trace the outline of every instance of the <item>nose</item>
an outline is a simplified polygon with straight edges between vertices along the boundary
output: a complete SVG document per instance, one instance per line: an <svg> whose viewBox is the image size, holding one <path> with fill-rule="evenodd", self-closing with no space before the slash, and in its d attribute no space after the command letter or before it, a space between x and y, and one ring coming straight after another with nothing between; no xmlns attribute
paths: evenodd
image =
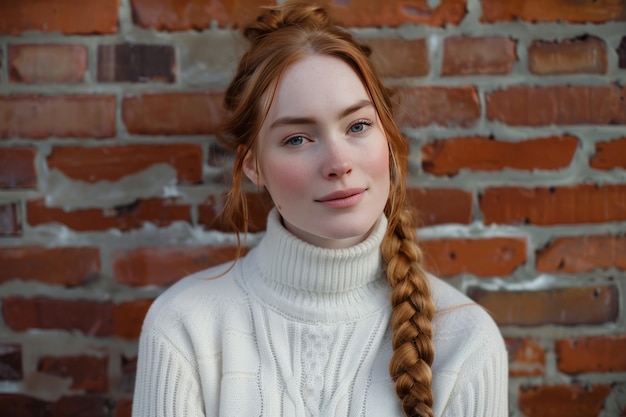
<svg viewBox="0 0 626 417"><path fill-rule="evenodd" d="M328 144L323 167L323 174L326 179L337 179L342 177L351 173L353 167L351 151L339 143Z"/></svg>

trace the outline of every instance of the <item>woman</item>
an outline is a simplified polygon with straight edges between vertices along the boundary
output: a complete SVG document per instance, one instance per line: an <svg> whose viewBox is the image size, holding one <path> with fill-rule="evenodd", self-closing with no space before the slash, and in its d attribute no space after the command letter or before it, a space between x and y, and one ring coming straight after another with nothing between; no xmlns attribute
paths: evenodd
<svg viewBox="0 0 626 417"><path fill-rule="evenodd" d="M182 279L157 299L146 318L141 335L133 416L150 416L503 416L507 414L507 357L501 335L489 315L458 291L423 271L413 218L405 202L405 180L408 145L393 121L391 95L372 71L367 48L357 45L350 35L332 25L323 9L310 3L289 2L267 10L243 31L251 45L224 97L227 114L220 139L235 152L234 179L224 212L238 233L246 234L249 222L242 182L244 174L255 186L267 190L275 206L268 217L267 230L259 244L238 261Z"/></svg>

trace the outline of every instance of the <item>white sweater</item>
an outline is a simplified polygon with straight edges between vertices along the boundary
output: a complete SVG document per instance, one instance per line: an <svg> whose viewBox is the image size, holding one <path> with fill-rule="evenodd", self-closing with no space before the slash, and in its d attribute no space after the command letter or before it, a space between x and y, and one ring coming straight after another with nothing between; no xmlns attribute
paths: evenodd
<svg viewBox="0 0 626 417"><path fill-rule="evenodd" d="M133 417L249 416L286 417L324 416L404 416L387 368L391 356L389 287L381 271L380 245L388 221L383 217L377 229L363 242L348 249L324 249L307 244L285 231L275 210L269 216L266 234L258 245L229 272L212 280L230 265L225 265L194 274L176 283L155 301L145 320L140 340L133 410ZM508 362L503 340L496 325L484 310L451 286L434 277L429 277L436 309L433 325L435 357L432 367L435 416L459 417L484 416L501 417L507 415Z"/></svg>

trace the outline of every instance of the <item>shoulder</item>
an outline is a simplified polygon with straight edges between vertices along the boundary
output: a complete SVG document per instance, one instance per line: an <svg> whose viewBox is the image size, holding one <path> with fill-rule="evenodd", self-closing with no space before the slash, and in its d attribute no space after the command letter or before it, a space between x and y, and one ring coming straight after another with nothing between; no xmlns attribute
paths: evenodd
<svg viewBox="0 0 626 417"><path fill-rule="evenodd" d="M231 310L246 301L246 295L235 279L239 266L239 261L234 265L230 262L192 274L181 279L158 296L151 306L144 322L144 331L148 328L166 333L181 327L196 327L201 324L219 323L221 318Z"/></svg>
<svg viewBox="0 0 626 417"><path fill-rule="evenodd" d="M442 359L454 368L459 367L469 356L488 356L492 354L500 355L505 351L504 340L497 325L491 316L486 310L453 286L434 276L429 276L433 300L435 304L435 315L433 321L433 341L436 345L436 349Z"/></svg>

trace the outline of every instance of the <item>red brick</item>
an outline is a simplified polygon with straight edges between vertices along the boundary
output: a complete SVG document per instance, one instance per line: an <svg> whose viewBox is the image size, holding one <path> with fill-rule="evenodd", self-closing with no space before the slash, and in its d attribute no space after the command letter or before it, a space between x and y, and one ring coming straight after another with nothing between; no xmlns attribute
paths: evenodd
<svg viewBox="0 0 626 417"><path fill-rule="evenodd" d="M136 144L132 145L91 147L73 146L54 147L47 161L50 168L59 170L72 179L94 183L100 181L117 181L128 175L136 174L156 164L167 164L176 170L178 182L182 184L194 184L202 182L203 151L201 145L188 143L172 143L170 144Z"/></svg>
<svg viewBox="0 0 626 417"><path fill-rule="evenodd" d="M409 2L398 0L371 0L366 2L353 2L343 1L330 3L330 14L338 24L348 27L378 27L382 26L397 27L409 23L443 27L447 24L458 25L466 15L466 0L441 0L436 8L431 8L424 1L418 2Z"/></svg>
<svg viewBox="0 0 626 417"><path fill-rule="evenodd" d="M58 247L54 248L34 247L5 247L0 249L0 263L2 267L0 271L0 284L11 280L34 281L55 285L75 286L85 284L97 278L100 271L99 249L94 247ZM71 268L66 267L71 264Z"/></svg>
<svg viewBox="0 0 626 417"><path fill-rule="evenodd" d="M479 120L481 112L477 90L472 86L450 87L429 86L431 87L423 87L403 88L398 91L398 98L400 102L400 106L397 117L399 125L403 127L420 127L435 124L448 127L458 126L469 127Z"/></svg>
<svg viewBox="0 0 626 417"><path fill-rule="evenodd" d="M40 359L37 368L39 372L56 376L63 378L70 378L72 381L70 388L76 390L83 390L87 392L107 392L108 388L108 357L105 356L101 357L81 355L77 356L45 356Z"/></svg>
<svg viewBox="0 0 626 417"><path fill-rule="evenodd" d="M6 204L0 204L0 236L18 236L21 234L22 228L21 222L19 214L19 207L17 203L10 203Z"/></svg>
<svg viewBox="0 0 626 417"><path fill-rule="evenodd" d="M153 300L136 300L118 304L88 300L55 299L42 297L28 298L18 296L6 297L2 300L2 310L5 323L12 331L23 332L31 329L52 330L79 331L89 336L104 337L109 337L113 336L125 339L138 339L143 319L150 305Z"/></svg>
<svg viewBox="0 0 626 417"><path fill-rule="evenodd" d="M118 282L134 286L143 286L148 285L167 286L187 275L234 259L236 251L234 246L212 247L177 247L157 247L139 248L132 250L122 250L114 252L112 259L115 278ZM212 278L208 274L207 279Z"/></svg>
<svg viewBox="0 0 626 417"><path fill-rule="evenodd" d="M574 375L587 372L626 372L626 335L616 335L587 336L560 340L555 343L555 350L557 357L557 363L559 371L568 374Z"/></svg>
<svg viewBox="0 0 626 417"><path fill-rule="evenodd" d="M130 399L122 399L117 402L117 403L115 407L115 413L112 417L131 417L132 413L132 400Z"/></svg>
<svg viewBox="0 0 626 417"><path fill-rule="evenodd" d="M481 22L491 22L519 20L534 22L556 22L583 23L587 22L598 23L626 19L626 7L623 0L589 0L573 2L569 0L481 0L482 11Z"/></svg>
<svg viewBox="0 0 626 417"><path fill-rule="evenodd" d="M536 269L541 272L562 273L577 273L591 271L595 269L617 268L626 271L626 237L606 236L581 236L556 238L545 247L536 252Z"/></svg>
<svg viewBox="0 0 626 417"><path fill-rule="evenodd" d="M520 126L541 126L553 124L564 125L599 124L626 124L626 88L615 84L604 86L551 86L543 87L521 86L512 86L486 94L487 116L489 120L502 122L509 125Z"/></svg>
<svg viewBox="0 0 626 417"><path fill-rule="evenodd" d="M479 277L508 276L526 261L526 240L521 238L515 238L493 237L495 238L471 239L451 239L422 240L421 245L424 251L425 262L429 270L436 275L446 278L465 273L469 273Z"/></svg>
<svg viewBox="0 0 626 417"><path fill-rule="evenodd" d="M519 391L519 408L526 416L539 417L560 417L564 416L573 417L597 417L602 410L604 401L610 392L610 386L601 384L588 387L584 387L577 385L563 385L547 386L521 387Z"/></svg>
<svg viewBox="0 0 626 417"><path fill-rule="evenodd" d="M40 399L22 394L14 393L0 393L0 410L3 412L2 416L19 417L63 417L67 416L78 417L109 417L111 412L109 403L107 399L101 396L89 395L65 396L53 402L47 402Z"/></svg>
<svg viewBox="0 0 626 417"><path fill-rule="evenodd" d="M138 96L125 97L123 101L122 116L128 131L133 134L166 135L202 135L215 133L215 127L222 114L222 95L218 93L151 93Z"/></svg>
<svg viewBox="0 0 626 417"><path fill-rule="evenodd" d="M260 6L273 5L274 1L264 0L241 0L236 2L201 0L131 0L134 23L143 27L167 31L200 30L209 28L214 20L220 27L231 26L238 26L255 18L260 10Z"/></svg>
<svg viewBox="0 0 626 417"><path fill-rule="evenodd" d="M528 65L531 73L541 75L572 74L606 74L608 65L606 46L603 40L592 36L588 36L583 38L579 38L561 41L550 42L537 40L532 43L528 49Z"/></svg>
<svg viewBox="0 0 626 417"><path fill-rule="evenodd" d="M621 168L626 169L626 136L612 141L605 141L596 143L595 148L595 153L591 158L589 163L592 168L604 170L610 170L616 168Z"/></svg>
<svg viewBox="0 0 626 417"><path fill-rule="evenodd" d="M544 349L539 346L536 341L529 338L513 338L509 337L505 339L509 360L509 377L516 377L541 376L545 374L546 360Z"/></svg>
<svg viewBox="0 0 626 417"><path fill-rule="evenodd" d="M462 169L478 171L499 171L507 168L526 171L541 170L556 170L568 167L571 163L579 143L578 138L571 136L552 136L552 137L532 139L516 142L493 140L487 137L469 137L444 140L437 140L422 147L422 166L425 172L437 175L455 175Z"/></svg>
<svg viewBox="0 0 626 417"><path fill-rule="evenodd" d="M18 381L22 380L23 376L22 353L21 345L15 344L4 344L0 344L0 381Z"/></svg>
<svg viewBox="0 0 626 417"><path fill-rule="evenodd" d="M67 210L55 207L47 207L44 200L28 201L27 206L27 220L31 227L49 223L59 223L73 230L80 231L103 231L111 229L118 229L122 231L127 231L143 227L146 223L151 223L159 227L166 227L177 221L191 222L190 205L179 202L175 199L162 199L155 198L138 201L129 205L103 209L97 208Z"/></svg>
<svg viewBox="0 0 626 417"><path fill-rule="evenodd" d="M114 334L124 339L131 340L135 340L139 338L144 319L151 305L153 300L140 299L113 305L112 313L113 321L113 330Z"/></svg>
<svg viewBox="0 0 626 417"><path fill-rule="evenodd" d="M118 29L118 16L119 0L50 0L46 1L32 0L20 0L18 1L6 1L0 2L0 34L19 35L26 31L55 32L60 32L64 34L109 34L116 33Z"/></svg>
<svg viewBox="0 0 626 417"><path fill-rule="evenodd" d="M35 148L25 147L6 147L0 149L0 189L32 188L36 188L37 184L37 175L34 162L37 152Z"/></svg>
<svg viewBox="0 0 626 417"><path fill-rule="evenodd" d="M87 64L87 50L85 46L64 44L17 44L8 46L9 70L9 80L14 83L83 83Z"/></svg>
<svg viewBox="0 0 626 417"><path fill-rule="evenodd" d="M220 215L221 213L221 208L224 204L224 196L211 195L203 203L198 206L198 223L204 226L205 229L217 230L227 232L232 232L232 228L224 222ZM250 232L259 232L265 230L266 226L267 217L273 205L271 199L267 193L248 193L246 196L252 225L248 228Z"/></svg>
<svg viewBox="0 0 626 417"><path fill-rule="evenodd" d="M170 45L132 44L125 43L113 45L98 45L98 82L167 82L171 83L175 81L176 60L174 47Z"/></svg>
<svg viewBox="0 0 626 417"><path fill-rule="evenodd" d="M495 36L475 38L464 36L445 38L443 48L442 75L446 76L469 75L502 75L510 73L513 65L517 59L516 50L516 42L508 38Z"/></svg>
<svg viewBox="0 0 626 417"><path fill-rule="evenodd" d="M383 77L393 78L410 77L418 77L428 75L430 67L429 64L428 47L426 39L407 40L396 38L379 38L377 39L363 39L362 41L372 48L371 59L380 75Z"/></svg>
<svg viewBox="0 0 626 417"><path fill-rule="evenodd" d="M626 185L621 184L597 186L593 184L580 184L578 185L529 189L514 187L488 188L484 192L480 199L480 206L485 224L517 224L528 223L541 226L564 224L600 223L626 220Z"/></svg>
<svg viewBox="0 0 626 417"><path fill-rule="evenodd" d="M618 317L620 298L617 288L612 286L603 287L582 287L526 291L489 291L476 287L468 289L468 295L490 312L498 324L502 326L538 326L552 324L566 326L602 324L616 321Z"/></svg>
<svg viewBox="0 0 626 417"><path fill-rule="evenodd" d="M86 137L107 138L112 137L116 134L115 97L102 95L43 96L39 95L21 95L0 95L0 138L18 137L38 139L52 137Z"/></svg>
<svg viewBox="0 0 626 417"><path fill-rule="evenodd" d="M420 226L429 226L452 223L461 224L468 224L472 221L473 212L472 203L473 197L472 193L458 189L432 188L409 188L407 191L407 199L412 206L416 208L419 214ZM448 202L443 205L442 202Z"/></svg>

